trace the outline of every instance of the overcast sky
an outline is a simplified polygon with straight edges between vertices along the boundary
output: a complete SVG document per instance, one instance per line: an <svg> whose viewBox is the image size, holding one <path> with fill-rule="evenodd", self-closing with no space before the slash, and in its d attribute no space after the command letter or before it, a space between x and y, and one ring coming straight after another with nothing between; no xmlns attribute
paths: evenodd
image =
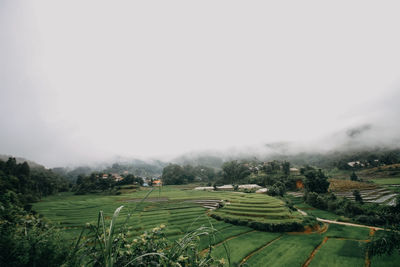
<svg viewBox="0 0 400 267"><path fill-rule="evenodd" d="M48 166L102 160L117 155L139 157L171 156L190 151L222 149L280 141L301 141L317 139L340 130L389 117L387 129L393 126L399 112L400 66L400 21L398 1L334 1L330 4L319 1L228 1L8 1L0 0L0 153L25 157Z"/></svg>

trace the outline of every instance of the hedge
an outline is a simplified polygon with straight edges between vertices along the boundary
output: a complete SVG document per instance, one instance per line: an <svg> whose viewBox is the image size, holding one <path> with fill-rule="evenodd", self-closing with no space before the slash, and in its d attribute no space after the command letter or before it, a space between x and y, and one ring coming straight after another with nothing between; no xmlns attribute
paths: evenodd
<svg viewBox="0 0 400 267"><path fill-rule="evenodd" d="M277 223L270 223L247 220L244 220L236 218L230 217L223 217L213 213L210 216L215 219L218 220L228 223L241 226L247 226L257 230L263 231L274 232L284 232L303 231L304 227L303 223L297 222L288 222L276 224Z"/></svg>

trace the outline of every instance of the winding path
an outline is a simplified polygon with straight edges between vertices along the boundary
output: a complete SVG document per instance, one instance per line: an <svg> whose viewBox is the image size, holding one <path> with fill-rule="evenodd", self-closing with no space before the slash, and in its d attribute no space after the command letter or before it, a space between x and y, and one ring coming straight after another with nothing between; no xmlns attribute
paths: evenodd
<svg viewBox="0 0 400 267"><path fill-rule="evenodd" d="M373 229L374 231L379 230L385 230L382 228L376 227L364 225L351 223L343 222L341 222L330 220L319 218L317 216L316 220L321 222L334 224L345 225L357 227L362 227L370 229ZM306 216L308 214L304 211L299 209L297 209L302 215Z"/></svg>

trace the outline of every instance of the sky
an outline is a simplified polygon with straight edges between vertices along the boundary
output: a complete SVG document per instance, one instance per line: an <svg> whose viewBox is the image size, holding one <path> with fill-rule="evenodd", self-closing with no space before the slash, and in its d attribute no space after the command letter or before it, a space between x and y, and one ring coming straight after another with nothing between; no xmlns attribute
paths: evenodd
<svg viewBox="0 0 400 267"><path fill-rule="evenodd" d="M400 46L398 1L335 1L329 4L321 1L209 1L11 1L0 0L0 153L29 158L50 167L105 160L117 156L148 158L155 157L166 158L193 151L220 150L265 144L269 142L311 142L352 127L368 124L377 125L374 139L391 138L399 133L396 120L400 112Z"/></svg>

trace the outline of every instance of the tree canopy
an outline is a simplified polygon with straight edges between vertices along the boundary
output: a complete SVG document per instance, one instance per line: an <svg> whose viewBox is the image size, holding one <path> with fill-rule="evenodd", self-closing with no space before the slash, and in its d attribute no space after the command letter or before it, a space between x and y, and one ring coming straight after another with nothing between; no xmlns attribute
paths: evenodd
<svg viewBox="0 0 400 267"><path fill-rule="evenodd" d="M242 163L237 162L239 161L228 161L230 162L225 162L222 167L222 177L225 182L233 184L239 182L247 177L250 173L249 169Z"/></svg>
<svg viewBox="0 0 400 267"><path fill-rule="evenodd" d="M304 173L305 178L306 177L304 185L307 192L326 193L328 189L330 184L325 175L322 171L321 169L317 170L309 170Z"/></svg>

